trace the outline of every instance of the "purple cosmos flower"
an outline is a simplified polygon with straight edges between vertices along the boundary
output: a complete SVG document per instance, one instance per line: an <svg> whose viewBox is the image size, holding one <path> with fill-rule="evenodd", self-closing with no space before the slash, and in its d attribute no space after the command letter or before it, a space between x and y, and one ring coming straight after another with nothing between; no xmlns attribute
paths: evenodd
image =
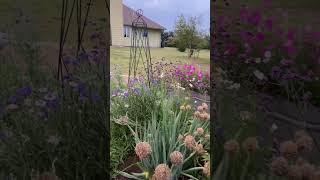
<svg viewBox="0 0 320 180"><path fill-rule="evenodd" d="M264 33L260 32L258 32L256 36L257 40L261 41L265 40L265 36Z"/></svg>
<svg viewBox="0 0 320 180"><path fill-rule="evenodd" d="M30 95L32 92L32 91L31 87L23 87L25 88L21 88L16 91L17 95L22 97L26 97Z"/></svg>

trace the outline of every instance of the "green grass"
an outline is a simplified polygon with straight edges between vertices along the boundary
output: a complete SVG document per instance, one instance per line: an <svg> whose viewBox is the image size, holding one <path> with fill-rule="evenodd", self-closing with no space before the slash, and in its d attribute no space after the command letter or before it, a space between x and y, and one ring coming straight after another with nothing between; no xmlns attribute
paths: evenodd
<svg viewBox="0 0 320 180"><path fill-rule="evenodd" d="M180 52L175 48L171 48L168 47L164 48L152 48L150 49L151 53L152 61L158 61L162 59L164 57L167 62L180 63L194 63L199 64L205 68L208 68L210 63L210 51L208 50L201 50L199 54L199 58L195 59L188 59L187 54L188 56L187 51L185 52ZM110 63L112 67L116 65L120 67L120 71L123 73L127 73L129 68L130 51L130 47L111 47Z"/></svg>

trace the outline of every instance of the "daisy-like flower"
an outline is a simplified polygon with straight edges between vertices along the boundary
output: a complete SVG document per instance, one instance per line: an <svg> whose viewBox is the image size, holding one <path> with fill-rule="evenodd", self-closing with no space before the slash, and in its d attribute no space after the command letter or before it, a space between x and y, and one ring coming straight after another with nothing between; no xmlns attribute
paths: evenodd
<svg viewBox="0 0 320 180"><path fill-rule="evenodd" d="M266 51L264 54L265 58L271 58L271 52L270 51Z"/></svg>
<svg viewBox="0 0 320 180"><path fill-rule="evenodd" d="M242 143L242 147L248 152L256 152L256 151L258 147L258 142L256 137L249 137Z"/></svg>
<svg viewBox="0 0 320 180"><path fill-rule="evenodd" d="M182 164L183 160L183 156L181 152L177 151L175 151L171 153L170 156L171 163L175 165L179 165Z"/></svg>
<svg viewBox="0 0 320 180"><path fill-rule="evenodd" d="M206 162L203 168L203 173L206 177L210 177L210 163L208 162Z"/></svg>
<svg viewBox="0 0 320 180"><path fill-rule="evenodd" d="M297 144L292 141L286 141L280 144L280 152L284 157L289 158L297 154L298 152L298 148Z"/></svg>
<svg viewBox="0 0 320 180"><path fill-rule="evenodd" d="M231 140L227 141L224 145L225 152L226 151L230 153L233 153L238 152L239 148L239 143L235 140Z"/></svg>
<svg viewBox="0 0 320 180"><path fill-rule="evenodd" d="M271 167L270 165L271 171L272 173L278 176L283 176L287 174L289 166L288 161L283 157L279 157L275 159L271 162Z"/></svg>
<svg viewBox="0 0 320 180"><path fill-rule="evenodd" d="M172 176L170 168L165 164L159 164L155 169L153 177L154 180L171 180L171 176Z"/></svg>
<svg viewBox="0 0 320 180"><path fill-rule="evenodd" d="M136 155L141 159L145 158L151 154L152 150L150 144L147 142L140 142L136 144L135 151Z"/></svg>
<svg viewBox="0 0 320 180"><path fill-rule="evenodd" d="M190 150L191 150L195 147L196 143L196 142L193 136L191 135L187 135L184 140L185 146Z"/></svg>
<svg viewBox="0 0 320 180"><path fill-rule="evenodd" d="M190 110L191 108L191 106L189 105L187 105L185 106L186 110Z"/></svg>

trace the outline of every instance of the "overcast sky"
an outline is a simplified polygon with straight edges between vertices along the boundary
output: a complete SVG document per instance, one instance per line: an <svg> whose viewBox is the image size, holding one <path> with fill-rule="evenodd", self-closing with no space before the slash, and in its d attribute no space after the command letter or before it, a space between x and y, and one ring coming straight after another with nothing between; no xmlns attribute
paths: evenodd
<svg viewBox="0 0 320 180"><path fill-rule="evenodd" d="M123 3L130 7L134 9L142 9L145 16L164 26L168 30L174 30L174 25L178 15L182 14L186 17L195 16L200 16L200 22L201 20L200 28L204 31L209 32L210 22L210 0L123 0Z"/></svg>

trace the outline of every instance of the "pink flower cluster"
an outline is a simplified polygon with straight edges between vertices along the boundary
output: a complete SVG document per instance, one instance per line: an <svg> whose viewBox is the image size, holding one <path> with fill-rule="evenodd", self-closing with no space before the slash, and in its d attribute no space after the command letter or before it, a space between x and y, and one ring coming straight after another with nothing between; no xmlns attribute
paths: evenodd
<svg viewBox="0 0 320 180"><path fill-rule="evenodd" d="M178 81L183 87L188 88L192 90L198 91L202 93L208 92L208 91L210 87L209 81L210 83L210 74L208 70L204 71L201 70L200 67L197 67L191 64L183 64L185 65L180 65L176 66L174 72L173 70L173 75L174 79Z"/></svg>

